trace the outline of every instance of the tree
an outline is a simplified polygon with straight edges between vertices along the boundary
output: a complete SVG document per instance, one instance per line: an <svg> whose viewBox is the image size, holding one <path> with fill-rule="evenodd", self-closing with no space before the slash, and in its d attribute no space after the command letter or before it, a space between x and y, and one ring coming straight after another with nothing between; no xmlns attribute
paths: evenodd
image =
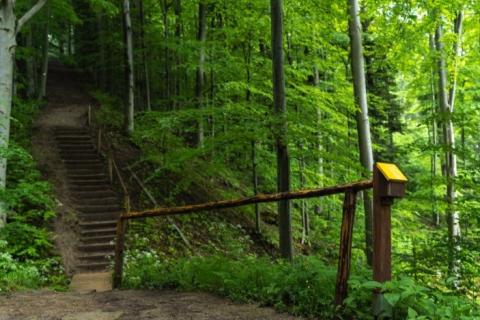
<svg viewBox="0 0 480 320"><path fill-rule="evenodd" d="M200 48L198 65L196 73L196 81L195 94L199 108L201 109L203 105L203 94L205 79L205 68L206 50L205 45L207 34L207 6L204 1L205 0L200 0L199 4L198 13L198 24L197 39L199 42ZM203 146L204 140L204 131L203 116L200 115L198 122L197 143L198 146Z"/></svg>
<svg viewBox="0 0 480 320"><path fill-rule="evenodd" d="M16 41L17 36L22 28L34 15L40 11L45 4L47 0L40 0L25 13L21 18L17 20L14 12L15 0L4 0L0 2L0 148L4 150L8 147L10 132L10 117L12 104L13 86L13 74L15 57ZM7 161L5 157L0 157L0 189L6 188L6 177ZM6 208L4 203L0 202L0 228L6 223Z"/></svg>
<svg viewBox="0 0 480 320"><path fill-rule="evenodd" d="M275 114L279 121L276 134L277 166L277 180L279 192L285 192L290 190L290 162L288 150L287 129L287 122L285 116L287 111L286 104L285 87L284 64L283 37L283 0L271 0L272 45L273 69L273 86L274 106ZM278 205L280 252L283 258L291 260L293 257L291 214L290 202L288 201L280 201Z"/></svg>
<svg viewBox="0 0 480 320"><path fill-rule="evenodd" d="M135 90L134 67L133 46L132 25L130 11L130 4L129 0L124 0L123 5L124 32L125 50L125 73L127 89L127 101L125 111L125 128L128 133L132 134L134 130L134 122L135 100Z"/></svg>
<svg viewBox="0 0 480 320"><path fill-rule="evenodd" d="M438 64L437 68L438 74L438 82L439 108L442 114L443 138L445 145L445 171L447 191L446 192L446 200L447 202L446 213L448 228L449 250L449 269L451 274L456 280L454 284L456 288L459 286L460 268L459 254L460 248L460 219L459 214L455 207L456 194L455 187L455 180L457 176L457 164L455 150L455 135L453 121L453 115L457 83L456 76L454 76L449 91L448 86L447 69L445 53L443 42L443 29L441 23L437 28L435 34L435 43L438 53ZM462 32L463 16L463 12L459 12L455 18L454 27L454 31L457 36L457 40L454 47L455 60L460 55L460 41Z"/></svg>
<svg viewBox="0 0 480 320"><path fill-rule="evenodd" d="M372 172L373 168L373 156L368 109L365 72L363 51L362 38L362 28L359 14L360 13L358 0L349 0L349 29L351 52L351 67L353 79L354 91L357 108L356 117L361 164L367 172ZM363 191L365 214L366 256L370 265L372 261L372 211L373 211L371 199L367 191Z"/></svg>

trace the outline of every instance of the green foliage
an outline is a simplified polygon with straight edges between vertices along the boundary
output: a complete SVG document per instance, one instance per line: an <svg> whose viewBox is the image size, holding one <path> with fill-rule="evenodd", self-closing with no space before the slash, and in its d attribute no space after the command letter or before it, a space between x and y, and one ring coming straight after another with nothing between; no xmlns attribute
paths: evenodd
<svg viewBox="0 0 480 320"><path fill-rule="evenodd" d="M49 230L50 223L55 216L53 191L49 183L43 180L32 156L26 148L30 143L31 126L38 109L38 105L17 100L15 105L13 117L12 138L9 148L0 152L7 159L8 165L6 189L0 192L0 196L6 205L8 210L7 225L0 230L0 291L5 291L23 289L33 289L45 286L61 289L67 284L60 258L52 254L53 244L53 236Z"/></svg>
<svg viewBox="0 0 480 320"><path fill-rule="evenodd" d="M98 91L92 93L92 95L98 102L102 107L94 113L94 120L98 125L102 126L106 126L112 129L120 130L123 125L123 116L116 106L120 105L119 99L110 96Z"/></svg>
<svg viewBox="0 0 480 320"><path fill-rule="evenodd" d="M358 319L373 319L371 308L372 290L377 289L381 291L392 310L395 319L475 319L480 316L480 305L463 297L443 293L418 285L412 278L402 278L382 285L376 282L366 280L369 276L367 271L352 277L349 290L349 296L345 301L345 308L339 311L332 305L335 283L336 268L328 267L320 260L314 257L300 257L291 263L247 256L234 260L220 256L195 257L175 260L165 260L151 252L128 252L125 273L124 288L177 288L183 290L200 290L214 293L230 298L235 301L258 303L265 306L272 306L281 311L288 311L296 315L313 316L323 318L334 318L339 316Z"/></svg>

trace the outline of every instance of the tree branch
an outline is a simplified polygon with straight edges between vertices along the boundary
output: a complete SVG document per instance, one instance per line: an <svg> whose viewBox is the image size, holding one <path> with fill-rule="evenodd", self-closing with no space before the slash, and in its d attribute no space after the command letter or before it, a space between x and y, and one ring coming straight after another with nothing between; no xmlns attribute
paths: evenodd
<svg viewBox="0 0 480 320"><path fill-rule="evenodd" d="M47 0L38 0L38 2L28 11L18 20L16 29L16 33L18 34L23 26L36 14L40 11L45 4L46 4Z"/></svg>

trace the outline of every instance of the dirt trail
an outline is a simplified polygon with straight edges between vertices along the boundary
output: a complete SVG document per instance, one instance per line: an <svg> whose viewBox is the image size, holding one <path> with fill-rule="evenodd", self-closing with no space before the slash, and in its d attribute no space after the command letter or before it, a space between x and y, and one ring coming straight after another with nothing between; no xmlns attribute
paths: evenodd
<svg viewBox="0 0 480 320"><path fill-rule="evenodd" d="M239 305L207 294L197 293L180 293L169 291L114 291L106 293L96 293L86 294L41 292L20 293L4 298L0 298L0 320L20 319L37 320L111 320L144 319L167 320L171 319L182 320L192 319L199 320L228 320L273 319L284 320L297 318L279 314L270 309L257 307L252 305Z"/></svg>
<svg viewBox="0 0 480 320"><path fill-rule="evenodd" d="M0 297L0 320L20 319L39 320L99 320L156 319L160 320L173 319L197 319L201 320L232 319L298 319L291 316L276 313L274 310L253 305L241 305L205 293L184 293L173 291L116 291L83 293L75 292L67 292L63 293L46 291L22 292ZM67 69L54 65L50 74L48 89L49 93L48 104L36 121L32 139L34 155L42 172L54 185L57 198L57 220L55 224L56 245L62 257L67 273L71 276L75 271L75 249L78 242L78 224L77 213L66 183L67 179L66 171L58 164L62 162L55 144L55 128L60 127L80 128L85 126L87 109L91 99L82 89L81 76Z"/></svg>

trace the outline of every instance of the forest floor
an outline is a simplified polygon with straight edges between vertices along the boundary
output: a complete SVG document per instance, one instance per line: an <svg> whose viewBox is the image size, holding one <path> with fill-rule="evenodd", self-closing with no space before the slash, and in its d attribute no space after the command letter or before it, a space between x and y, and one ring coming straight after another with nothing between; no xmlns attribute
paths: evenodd
<svg viewBox="0 0 480 320"><path fill-rule="evenodd" d="M73 290L68 292L41 291L23 292L0 295L0 320L15 319L41 320L45 319L80 320L173 319L298 319L292 316L279 314L272 309L251 305L241 305L206 293L187 293L168 290L140 291L131 290L83 293ZM76 128L85 126L88 105L93 102L82 87L82 75L54 64L49 76L49 89L48 103L35 122L32 137L33 154L43 174L54 186L57 199L57 217L54 227L56 247L62 257L67 275L72 276L74 272L75 248L78 240L76 235L77 221L68 190L65 185L65 172L58 165L61 161L55 144L54 129L59 126Z"/></svg>
<svg viewBox="0 0 480 320"><path fill-rule="evenodd" d="M81 294L72 292L60 293L42 291L22 293L16 293L7 297L0 297L0 320L20 319L37 320L101 320L154 319L158 320L177 319L215 320L226 319L232 320L263 319L297 319L290 316L276 313L273 309L263 308L252 305L240 305L208 294L198 293L182 293L171 291L131 291L127 290L99 293Z"/></svg>

